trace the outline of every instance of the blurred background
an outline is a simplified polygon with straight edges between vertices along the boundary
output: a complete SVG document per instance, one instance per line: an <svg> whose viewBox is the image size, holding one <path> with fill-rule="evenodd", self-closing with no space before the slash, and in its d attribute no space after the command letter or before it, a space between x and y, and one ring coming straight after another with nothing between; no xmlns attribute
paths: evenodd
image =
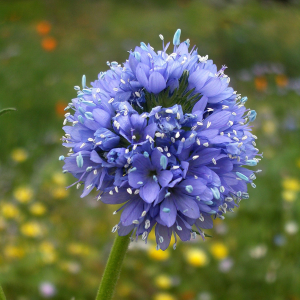
<svg viewBox="0 0 300 300"><path fill-rule="evenodd" d="M225 63L229 68L226 73L231 77L231 85L243 96L248 96L247 107L257 110L258 114L253 130L258 137L257 146L265 156L259 166L262 171L258 176L256 189L249 187L250 199L242 201L239 209L227 215L224 221L216 220L213 230L206 231L213 236L204 242L198 239L189 243L179 243L177 250L156 251L153 236L147 245L139 242L131 244L117 288L115 299L172 300L266 299L279 300L300 300L300 251L299 230L300 198L300 41L299 37L300 19L299 3L294 1L173 1L88 1L30 0L26 1L0 1L0 109L13 106L18 110L0 117L0 279L8 299L25 300L46 299L94 299L114 236L110 231L120 218L111 214L117 208L96 202L94 194L82 199L77 188L66 189L74 180L71 175L62 173L58 156L68 152L61 146L62 126L65 105L77 94L73 87L81 84L81 78L84 73L88 82L95 81L99 72L107 69L106 61L124 62L128 57L128 51L143 42L150 43L157 50L161 48L160 33L170 42L177 27L182 29L182 40L189 38L192 45L197 45L199 54L208 56L220 67Z"/></svg>

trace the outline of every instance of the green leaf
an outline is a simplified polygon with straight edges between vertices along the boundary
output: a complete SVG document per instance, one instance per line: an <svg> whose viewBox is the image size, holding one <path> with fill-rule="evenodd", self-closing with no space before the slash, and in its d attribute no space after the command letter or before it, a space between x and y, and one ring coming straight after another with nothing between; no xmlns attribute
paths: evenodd
<svg viewBox="0 0 300 300"><path fill-rule="evenodd" d="M0 112L0 115L4 114L11 111L16 111L16 109L14 108L4 108L6 109L2 109Z"/></svg>
<svg viewBox="0 0 300 300"><path fill-rule="evenodd" d="M145 91L146 104L145 105L145 111L151 112L149 111L156 106L169 107L173 106L176 104L181 105L184 112L186 113L190 113L195 103L201 98L201 94L194 94L194 89L188 90L188 81L189 73L186 69L179 80L179 86L170 94L170 86L156 95L152 93Z"/></svg>

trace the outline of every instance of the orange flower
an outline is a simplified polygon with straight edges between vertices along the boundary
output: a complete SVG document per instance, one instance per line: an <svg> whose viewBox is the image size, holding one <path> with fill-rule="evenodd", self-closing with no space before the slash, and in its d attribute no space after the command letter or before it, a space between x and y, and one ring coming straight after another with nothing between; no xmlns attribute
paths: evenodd
<svg viewBox="0 0 300 300"><path fill-rule="evenodd" d="M42 21L38 23L36 27L36 31L41 35L46 35L50 32L51 28L51 24L49 22L45 21Z"/></svg>
<svg viewBox="0 0 300 300"><path fill-rule="evenodd" d="M60 101L56 103L56 108L55 106L57 116L62 117L63 117L66 112L64 110L67 105L67 104L61 101Z"/></svg>
<svg viewBox="0 0 300 300"><path fill-rule="evenodd" d="M282 88L287 86L288 82L288 79L284 74L280 74L276 76L275 79L275 83L276 81L277 86Z"/></svg>
<svg viewBox="0 0 300 300"><path fill-rule="evenodd" d="M261 76L260 77L256 77L255 80L255 86L258 91L262 92L266 90L267 86L267 81L265 77Z"/></svg>
<svg viewBox="0 0 300 300"><path fill-rule="evenodd" d="M57 44L57 42L55 38L51 37L45 37L44 39L43 37L42 44L41 42L42 48L46 51L52 51L56 48Z"/></svg>

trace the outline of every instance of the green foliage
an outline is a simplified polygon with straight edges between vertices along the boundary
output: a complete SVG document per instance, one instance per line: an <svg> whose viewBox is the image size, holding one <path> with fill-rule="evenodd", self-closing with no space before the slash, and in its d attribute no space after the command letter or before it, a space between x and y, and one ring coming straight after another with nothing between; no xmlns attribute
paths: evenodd
<svg viewBox="0 0 300 300"><path fill-rule="evenodd" d="M233 88L243 96L248 96L247 107L257 110L258 116L253 128L254 134L258 136L257 146L265 155L258 167L264 171L257 176L256 189L249 188L250 199L242 201L235 213L227 213L225 221L215 220L214 229L205 230L205 234L214 236L203 241L199 236L191 243L178 243L176 251L156 252L153 236L149 237L148 245L131 243L117 288L115 299L132 300L151 300L160 292L171 294L176 300L207 299L207 293L213 300L276 299L300 299L299 251L300 247L299 231L286 231L287 226L300 225L300 159L299 150L300 103L298 93L278 85L278 74L259 75L253 72L253 64L278 62L284 65L283 74L290 83L300 75L299 7L268 3L265 7L254 1L231 4L220 9L200 1L180 1L162 9L155 3L142 1L139 5L110 1L29 1L0 1L0 91L1 107L17 107L18 113L0 117L0 280L8 299L44 299L39 290L41 282L51 282L56 288L55 300L72 299L94 299L114 237L110 229L119 221L120 213L113 215L118 206L110 207L94 200L95 194L81 200L80 193L74 186L66 191L65 187L73 183L73 177L61 172L62 162L58 162L59 155L67 153L60 142L64 112L59 107L68 103L76 94L72 86L80 85L82 75L86 74L88 82L93 81L99 72L107 69L106 60L124 62L129 57L127 52L141 41L148 42L157 50L162 46L157 34L163 34L166 41L171 41L176 28L182 28L182 39L190 38L192 45L196 44L200 55L208 55L219 67L226 63ZM220 269L223 259L217 258L210 249L216 243L222 243L228 251L227 255L233 262L233 266L225 272ZM207 264L200 267L191 265L185 258L189 249L201 249L207 255ZM33 191L29 202L19 202L16 197L22 186L28 187ZM44 36L36 32L36 25L45 19L52 25L51 31ZM45 51L40 44L47 37L55 37L58 46L52 51ZM160 287L156 281L159 275L166 275L171 281L170 287ZM32 212L43 212L32 208L37 203L45 205L45 213L38 215ZM187 96L184 89L176 92L180 100ZM165 101L166 93L150 101ZM248 81L241 81L241 70L248 75ZM266 82L266 89L258 89L260 80ZM286 179L294 179L288 188L283 186Z"/></svg>
<svg viewBox="0 0 300 300"><path fill-rule="evenodd" d="M170 87L167 88L155 96L153 93L145 92L146 106L146 111L150 112L153 107L160 106L165 107L165 108L174 106L176 104L181 105L184 112L188 113L192 111L192 108L197 101L201 99L201 95L193 92L196 89L187 90L188 84L188 79L189 73L186 69L183 74L179 80L179 86L171 94Z"/></svg>

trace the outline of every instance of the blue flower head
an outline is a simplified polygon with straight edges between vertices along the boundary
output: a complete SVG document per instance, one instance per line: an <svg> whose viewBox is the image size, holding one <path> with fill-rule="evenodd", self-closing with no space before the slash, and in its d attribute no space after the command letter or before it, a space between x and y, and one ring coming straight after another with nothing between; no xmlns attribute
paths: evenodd
<svg viewBox="0 0 300 300"><path fill-rule="evenodd" d="M67 113L64 127L63 146L70 148L67 158L61 155L58 160L64 160L63 172L70 172L77 179L76 183L84 183L82 197L86 196L94 189L98 194L97 199L108 204L121 204L120 222L112 229L120 235L128 235L131 231L131 239L141 236L146 242L150 230L155 230L157 248L165 250L169 245L172 234L186 242L198 234L204 238L203 230L213 228L213 218L223 218L227 211L232 212L242 199L248 199L247 185L254 187L255 171L248 168L258 165L259 155L249 123L255 120L256 112L245 108L247 97L241 98L229 85L229 77L224 74L225 65L219 70L207 56L200 56L195 48L189 49L189 40L180 43L181 29L177 29L173 41L174 48L172 53L167 53L170 42L164 46L164 38L160 35L163 42L163 49L157 52L148 44L142 43L129 53L128 59L122 65L115 62L108 63L109 70L100 73L97 80L91 83L91 87L87 87L85 75L82 79L82 88L76 87L77 95L66 109L73 109L73 114Z"/></svg>

